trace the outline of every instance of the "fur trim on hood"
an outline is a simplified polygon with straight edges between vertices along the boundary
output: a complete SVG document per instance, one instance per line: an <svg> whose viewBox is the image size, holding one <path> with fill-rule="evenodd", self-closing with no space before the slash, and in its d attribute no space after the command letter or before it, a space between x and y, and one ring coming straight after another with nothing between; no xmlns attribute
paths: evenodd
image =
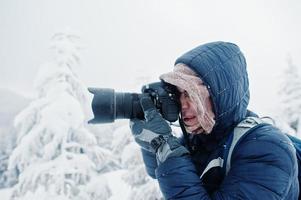
<svg viewBox="0 0 301 200"><path fill-rule="evenodd" d="M159 77L166 82L176 86L182 89L187 91L192 101L196 104L197 108L197 113L198 123L197 127L193 126L194 127L185 127L187 131L191 133L192 131L201 126L204 130L206 134L209 134L212 130L214 126L215 122L214 118L215 116L213 111L212 104L210 98L209 93L205 85L203 85L203 81L200 78L194 71L184 64L178 62L175 66L173 71L162 75Z"/></svg>

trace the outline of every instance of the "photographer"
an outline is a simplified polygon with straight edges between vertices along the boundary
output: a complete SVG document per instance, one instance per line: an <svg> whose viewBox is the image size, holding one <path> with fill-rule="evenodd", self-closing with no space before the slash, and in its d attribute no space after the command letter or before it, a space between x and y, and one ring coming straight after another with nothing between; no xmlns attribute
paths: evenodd
<svg viewBox="0 0 301 200"><path fill-rule="evenodd" d="M294 148L288 138L276 128L271 125L258 126L242 137L233 150L230 162L232 166L226 174L223 167L215 165L213 163L223 157L229 136L240 122L248 117L257 115L247 110L249 99L249 85L245 59L241 51L235 44L223 42L214 42L199 46L178 58L173 71L166 74L161 75L161 79L168 83L177 86L181 105L181 116L180 121L184 134L184 138L177 138L173 136L169 125L157 110L152 101L147 95L139 99L144 113L145 120L137 119L131 119L130 126L135 140L142 148L143 158L149 175L158 180L162 193L166 199L287 199L291 200L298 199L299 190L298 179L298 167Z"/></svg>

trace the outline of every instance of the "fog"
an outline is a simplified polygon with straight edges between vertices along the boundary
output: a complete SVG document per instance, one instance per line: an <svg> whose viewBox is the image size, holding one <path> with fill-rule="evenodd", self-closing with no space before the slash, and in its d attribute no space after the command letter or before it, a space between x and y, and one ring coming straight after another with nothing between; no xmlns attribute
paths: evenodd
<svg viewBox="0 0 301 200"><path fill-rule="evenodd" d="M297 0L275 1L270 0L234 1L171 0L112 0L108 1L100 0L44 0L1 0L0 8L0 87L9 89L30 97L35 97L33 82L40 65L52 58L49 49L49 42L52 35L58 31L62 31L68 28L77 33L82 39L82 63L78 71L80 77L87 86L108 87L114 88L119 91L134 91L138 89L135 83L140 82L156 81L159 75L172 69L175 59L185 52L203 43L220 40L234 42L241 48L247 59L251 91L251 98L250 107L259 112L270 112L276 106L278 89L281 82L281 75L287 64L288 56L301 68L301 30L300 26L301 16L301 2Z"/></svg>

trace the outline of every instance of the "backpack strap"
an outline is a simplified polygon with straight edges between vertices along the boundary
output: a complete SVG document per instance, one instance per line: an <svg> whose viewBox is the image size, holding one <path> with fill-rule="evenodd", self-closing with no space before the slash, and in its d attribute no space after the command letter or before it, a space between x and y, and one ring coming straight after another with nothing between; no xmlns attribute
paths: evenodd
<svg viewBox="0 0 301 200"><path fill-rule="evenodd" d="M226 168L225 174L227 175L231 167L231 159L233 151L236 145L241 138L251 129L260 124L265 123L265 121L257 117L247 117L247 118L240 122L234 129L233 134L232 141L230 141L230 145L229 149L228 154L225 155L224 159L226 160L225 164L226 164L225 168Z"/></svg>
<svg viewBox="0 0 301 200"><path fill-rule="evenodd" d="M226 145L227 150L225 152L223 158L219 157L210 161L202 173L200 177L201 178L203 177L205 173L209 171L211 168L218 167L222 167L225 171L225 175L227 175L231 167L231 159L233 151L236 145L240 139L241 138L251 129L262 123L269 123L268 121L257 117L247 117L237 125L234 129L233 134L230 135Z"/></svg>
<svg viewBox="0 0 301 200"><path fill-rule="evenodd" d="M201 180L202 178L206 172L208 172L211 168L218 167L223 167L224 165L224 160L220 157L217 158L212 160L211 160L206 167L202 173L200 177Z"/></svg>

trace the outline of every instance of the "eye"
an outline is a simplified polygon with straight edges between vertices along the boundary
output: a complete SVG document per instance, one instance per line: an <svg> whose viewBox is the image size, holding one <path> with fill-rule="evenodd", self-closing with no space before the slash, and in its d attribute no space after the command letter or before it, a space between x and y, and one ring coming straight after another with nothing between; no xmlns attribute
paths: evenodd
<svg viewBox="0 0 301 200"><path fill-rule="evenodd" d="M185 98L188 98L189 97L189 93L188 95L187 91L183 91L185 92L183 93Z"/></svg>

